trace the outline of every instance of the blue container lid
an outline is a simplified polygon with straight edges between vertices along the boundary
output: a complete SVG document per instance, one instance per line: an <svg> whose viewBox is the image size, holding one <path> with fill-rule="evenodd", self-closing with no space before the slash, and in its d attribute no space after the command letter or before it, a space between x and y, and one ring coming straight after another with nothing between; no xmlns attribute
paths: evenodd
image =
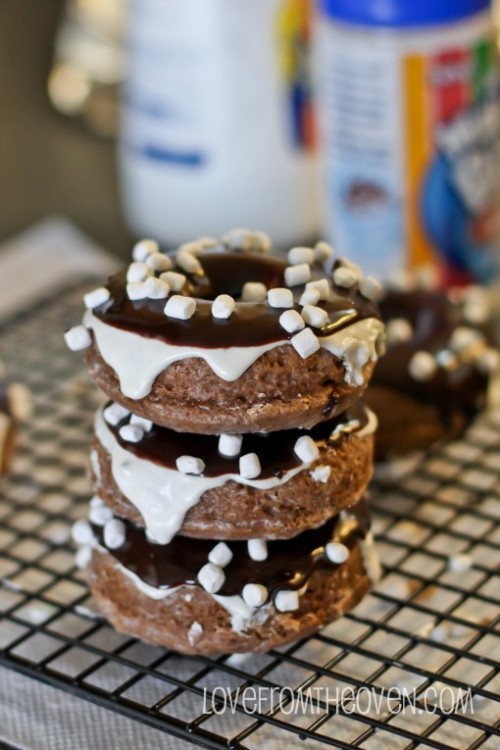
<svg viewBox="0 0 500 750"><path fill-rule="evenodd" d="M423 27L455 22L485 10L491 7L491 0L318 0L321 9L326 16L336 20L358 25L396 28L401 27Z"/></svg>

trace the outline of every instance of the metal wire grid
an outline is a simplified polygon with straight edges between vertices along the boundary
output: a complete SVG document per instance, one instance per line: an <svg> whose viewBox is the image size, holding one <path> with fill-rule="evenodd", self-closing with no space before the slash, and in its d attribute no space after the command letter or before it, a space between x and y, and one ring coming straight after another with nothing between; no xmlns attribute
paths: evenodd
<svg viewBox="0 0 500 750"><path fill-rule="evenodd" d="M500 716L498 664L500 654L499 621L500 413L488 413L469 432L467 438L433 452L401 482L374 483L375 524L385 577L354 611L311 638L265 655L247 657L185 658L116 633L95 612L82 573L74 568L69 532L74 519L86 516L89 491L85 475L92 415L100 397L83 372L79 359L65 350L60 331L80 317L81 290L72 290L14 321L1 331L1 342L10 377L28 383L35 396L35 417L22 431L13 473L3 482L0 507L0 663L206 748L276 748L313 747L362 748L369 750L430 747L439 750L500 747ZM360 697L368 686L375 696L396 685L417 697L414 704L392 712L386 702L377 707L361 704ZM248 708L241 697L245 687L260 688L265 697L285 685L279 701ZM240 697L234 712L222 710L220 687ZM430 707L429 687L446 693L448 703ZM473 697L464 711L451 709L469 687ZM313 699L298 712L295 698L314 687ZM463 563L461 572L450 570L450 558ZM348 688L356 700L344 701Z"/></svg>

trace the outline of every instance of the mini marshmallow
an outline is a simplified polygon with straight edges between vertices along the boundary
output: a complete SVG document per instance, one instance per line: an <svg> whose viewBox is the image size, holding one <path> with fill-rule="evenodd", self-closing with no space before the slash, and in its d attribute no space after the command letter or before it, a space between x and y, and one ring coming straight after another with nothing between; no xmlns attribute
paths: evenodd
<svg viewBox="0 0 500 750"><path fill-rule="evenodd" d="M386 325L386 339L388 344L395 344L407 342L413 337L413 329L411 323L404 318L394 318L396 319L389 320Z"/></svg>
<svg viewBox="0 0 500 750"><path fill-rule="evenodd" d="M87 309L93 309L107 302L110 298L110 294L109 290L104 287L101 287L87 293L83 297L84 303Z"/></svg>
<svg viewBox="0 0 500 750"><path fill-rule="evenodd" d="M288 266L285 270L284 274L285 282L288 287L292 287L304 284L311 280L311 267L306 263L302 263L297 265Z"/></svg>
<svg viewBox="0 0 500 750"><path fill-rule="evenodd" d="M294 446L294 451L300 460L304 463L311 463L319 458L319 450L314 440L309 435L302 435L296 442Z"/></svg>
<svg viewBox="0 0 500 750"><path fill-rule="evenodd" d="M119 435L124 441L136 443L141 441L144 436L144 430L138 425L127 424L121 427L119 431Z"/></svg>
<svg viewBox="0 0 500 750"><path fill-rule="evenodd" d="M289 310L283 313L282 313L279 319L280 324L286 331L290 333L294 333L300 330L304 329L305 325L304 321L301 316L297 311L293 310Z"/></svg>
<svg viewBox="0 0 500 750"><path fill-rule="evenodd" d="M229 564L233 556L232 552L228 545L223 542L219 542L210 552L208 557L209 562L213 564L222 568Z"/></svg>
<svg viewBox="0 0 500 750"><path fill-rule="evenodd" d="M241 298L243 302L258 302L266 300L267 294L267 287L263 283L257 282L248 282L244 284L242 291Z"/></svg>
<svg viewBox="0 0 500 750"><path fill-rule="evenodd" d="M179 472L186 474L191 474L198 475L202 474L205 468L205 464L203 460L199 458L186 455L178 457L176 461L176 466Z"/></svg>
<svg viewBox="0 0 500 750"><path fill-rule="evenodd" d="M126 417L130 415L130 411L116 402L114 402L105 408L103 414L105 421L113 426L117 426L119 422L126 418Z"/></svg>
<svg viewBox="0 0 500 750"><path fill-rule="evenodd" d="M312 288L308 288L307 284L306 287L299 300L299 304L302 306L309 305L316 305L320 300L320 293L318 289Z"/></svg>
<svg viewBox="0 0 500 750"><path fill-rule="evenodd" d="M485 375L489 375L497 371L500 365L500 354L497 350L490 348L484 350L479 356L476 361L476 366L480 373Z"/></svg>
<svg viewBox="0 0 500 750"><path fill-rule="evenodd" d="M268 597L268 591L265 586L259 584L249 583L244 586L242 592L242 597L247 604L252 607L258 607L264 604Z"/></svg>
<svg viewBox="0 0 500 750"><path fill-rule="evenodd" d="M229 457L235 457L239 454L241 450L242 440L243 439L241 435L222 434L219 438L218 447L219 452L223 455Z"/></svg>
<svg viewBox="0 0 500 750"><path fill-rule="evenodd" d="M202 265L198 259L191 253L186 250L182 250L177 253L176 258L176 262L179 267L184 271L191 274L200 273L203 271Z"/></svg>
<svg viewBox="0 0 500 750"><path fill-rule="evenodd" d="M360 265L356 263L345 257L338 258L338 266L341 267L347 268L353 271L356 275L358 279L362 277L362 270Z"/></svg>
<svg viewBox="0 0 500 750"><path fill-rule="evenodd" d="M75 352L83 350L89 347L92 342L91 336L87 328L82 325L78 325L70 329L63 335L67 346L70 350Z"/></svg>
<svg viewBox="0 0 500 750"><path fill-rule="evenodd" d="M413 290L415 287L415 276L407 270L401 269L390 274L387 284L388 287L394 290L405 292Z"/></svg>
<svg viewBox="0 0 500 750"><path fill-rule="evenodd" d="M371 276L362 277L359 283L359 289L361 294L367 299L372 300L376 300L379 296L382 290L382 287L378 280Z"/></svg>
<svg viewBox="0 0 500 750"><path fill-rule="evenodd" d="M307 324L316 328L321 328L327 323L328 319L328 315L326 311L321 308L315 306L309 305L305 305L303 308L301 313L302 317Z"/></svg>
<svg viewBox="0 0 500 750"><path fill-rule="evenodd" d="M435 374L437 367L436 362L430 353L424 351L420 351L415 353L409 362L408 369L410 375L415 381L423 382L431 378Z"/></svg>
<svg viewBox="0 0 500 750"><path fill-rule="evenodd" d="M325 301L330 298L331 288L328 279L324 278L316 280L306 283L306 290L317 290L319 294L319 299Z"/></svg>
<svg viewBox="0 0 500 750"><path fill-rule="evenodd" d="M124 522L116 518L113 518L107 522L104 527L103 537L105 546L109 549L116 549L122 546L126 539L126 528Z"/></svg>
<svg viewBox="0 0 500 750"><path fill-rule="evenodd" d="M155 240L147 239L143 239L136 243L133 248L132 253L133 260L139 262L144 262L151 255L159 253L160 249L158 244Z"/></svg>
<svg viewBox="0 0 500 750"><path fill-rule="evenodd" d="M208 563L200 569L198 576L198 581L203 588L209 593L213 594L220 590L224 583L225 577L223 570L212 563Z"/></svg>
<svg viewBox="0 0 500 750"><path fill-rule="evenodd" d="M275 288L268 291L267 296L269 305L274 308L289 308L293 307L293 294L289 289L285 288Z"/></svg>
<svg viewBox="0 0 500 750"><path fill-rule="evenodd" d="M310 474L312 478L315 482L327 483L331 473L331 467L326 465L322 465L315 468Z"/></svg>
<svg viewBox="0 0 500 750"><path fill-rule="evenodd" d="M127 278L126 276L128 282L140 282L145 281L148 277L152 276L153 272L152 268L145 262L132 262L127 271Z"/></svg>
<svg viewBox="0 0 500 750"><path fill-rule="evenodd" d="M75 556L75 565L80 569L85 569L90 563L92 556L92 547L88 545L80 547L77 552Z"/></svg>
<svg viewBox="0 0 500 750"><path fill-rule="evenodd" d="M314 252L316 262L322 263L326 263L334 254L334 249L330 244L325 241L320 241L315 245Z"/></svg>
<svg viewBox="0 0 500 750"><path fill-rule="evenodd" d="M173 271L166 271L160 275L160 280L167 284L172 292L180 292L183 288L186 282L186 275Z"/></svg>
<svg viewBox="0 0 500 750"><path fill-rule="evenodd" d="M153 424L152 420L147 419L141 416L134 414L133 413L130 419L130 424L139 426L144 432L149 432L152 428Z"/></svg>
<svg viewBox="0 0 500 750"><path fill-rule="evenodd" d="M230 249L260 252L268 252L271 248L271 241L269 237L265 232L259 231L253 232L246 229L233 229L223 237L223 243Z"/></svg>
<svg viewBox="0 0 500 750"><path fill-rule="evenodd" d="M203 242L199 240L195 240L188 242L184 243L177 248L177 253L181 253L185 252L197 257L201 254L204 248Z"/></svg>
<svg viewBox="0 0 500 750"><path fill-rule="evenodd" d="M188 631L187 635L189 643L193 646L197 642L201 636L203 632L203 628L201 624L197 621L193 621Z"/></svg>
<svg viewBox="0 0 500 750"><path fill-rule="evenodd" d="M249 453L240 457L239 462L239 470L241 477L248 479L253 479L259 476L261 472L261 467L259 457L254 453Z"/></svg>
<svg viewBox="0 0 500 750"><path fill-rule="evenodd" d="M78 520L73 524L71 532L72 538L74 542L78 545L90 545L94 543L94 535L90 525L87 521L83 520Z"/></svg>
<svg viewBox="0 0 500 750"><path fill-rule="evenodd" d="M341 543L335 542L331 542L326 545L325 551L328 558L332 563L340 565L348 560L349 556L349 550L347 546Z"/></svg>
<svg viewBox="0 0 500 750"><path fill-rule="evenodd" d="M145 281L144 285L147 298L152 299L166 299L170 291L168 284L158 278L150 277Z"/></svg>
<svg viewBox="0 0 500 750"><path fill-rule="evenodd" d="M333 281L335 285L345 288L350 288L355 285L359 277L357 273L352 269L347 267L341 266L336 269L333 273Z"/></svg>
<svg viewBox="0 0 500 750"><path fill-rule="evenodd" d="M463 326L458 326L453 332L449 344L451 349L456 352L462 351L478 343L483 337L481 333L477 330Z"/></svg>
<svg viewBox="0 0 500 750"><path fill-rule="evenodd" d="M473 560L471 556L463 553L459 553L448 558L448 568L450 571L460 573L468 571L473 565Z"/></svg>
<svg viewBox="0 0 500 750"><path fill-rule="evenodd" d="M248 554L251 559L255 561L263 561L267 559L268 555L267 541L260 539L252 539L247 542L247 546Z"/></svg>
<svg viewBox="0 0 500 750"><path fill-rule="evenodd" d="M230 295L222 294L215 298L212 304L212 316L217 319L226 319L231 316L235 309L235 300Z"/></svg>
<svg viewBox="0 0 500 750"><path fill-rule="evenodd" d="M272 245L271 240L269 236L266 232L260 231L254 231L253 236L252 249L257 252L268 253L271 249Z"/></svg>
<svg viewBox="0 0 500 750"><path fill-rule="evenodd" d="M277 610L281 612L294 611L299 608L299 595L297 591L280 590L276 595L274 602Z"/></svg>
<svg viewBox="0 0 500 750"><path fill-rule="evenodd" d="M313 263L315 259L315 254L312 248L299 246L294 248L290 249L287 255L290 265L297 265L305 263L309 264L309 265Z"/></svg>
<svg viewBox="0 0 500 750"><path fill-rule="evenodd" d="M299 355L304 359L305 359L320 349L320 344L318 339L310 328L305 328L290 339L291 343Z"/></svg>
<svg viewBox="0 0 500 750"><path fill-rule="evenodd" d="M111 509L106 506L101 501L101 505L97 505L97 504L90 508L89 514L89 518L90 522L98 526L104 526L107 522L113 518L113 513Z"/></svg>
<svg viewBox="0 0 500 750"><path fill-rule="evenodd" d="M94 495L91 499L89 503L89 507L92 509L97 508L106 507L103 500L97 495Z"/></svg>
<svg viewBox="0 0 500 750"><path fill-rule="evenodd" d="M482 325L488 322L491 317L492 309L492 305L490 295L485 288L478 286L472 286L465 291L463 303L463 315L466 321L473 325Z"/></svg>
<svg viewBox="0 0 500 750"><path fill-rule="evenodd" d="M186 297L179 295L173 295L168 301L164 309L165 314L169 317L181 320L188 320L193 316L196 310L196 300L190 297Z"/></svg>
<svg viewBox="0 0 500 750"><path fill-rule="evenodd" d="M131 282L127 284L126 289L127 295L130 300L133 301L145 299L148 297L148 293L146 285L144 282Z"/></svg>
<svg viewBox="0 0 500 750"><path fill-rule="evenodd" d="M172 267L172 260L166 255L162 253L155 253L147 257L145 261L150 268L155 272L159 273L169 271Z"/></svg>
<svg viewBox="0 0 500 750"><path fill-rule="evenodd" d="M217 247L219 244L218 240L212 237L208 236L202 236L196 239L196 243L204 249L213 248Z"/></svg>

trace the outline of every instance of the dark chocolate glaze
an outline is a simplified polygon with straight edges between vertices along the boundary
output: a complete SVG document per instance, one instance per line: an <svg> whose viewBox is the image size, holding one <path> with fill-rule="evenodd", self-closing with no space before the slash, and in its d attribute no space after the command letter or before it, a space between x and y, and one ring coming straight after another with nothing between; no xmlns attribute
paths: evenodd
<svg viewBox="0 0 500 750"><path fill-rule="evenodd" d="M202 459L207 467L202 475L212 477L230 473L239 474L239 457L226 457L218 452L218 436L181 433L154 425L150 431L137 443L122 440L119 434L119 429L130 421L127 417L115 427L106 423L115 438L124 449L140 458L171 469L176 469L176 459L184 455L190 455ZM320 423L310 430L299 429L280 431L278 440L275 433L260 433L244 435L240 454L255 453L259 456L262 470L258 478L279 477L288 471L303 464L294 453L294 444L301 435L310 435L318 445L328 442L335 428L354 420L358 422L358 426L352 426L352 432L360 430L368 424L368 415L362 402L358 401L340 415L328 421ZM349 439L350 432L339 435L335 440Z"/></svg>
<svg viewBox="0 0 500 750"><path fill-rule="evenodd" d="M363 500L347 513L353 519L343 523L338 516L317 529L307 531L290 540L268 542L268 558L260 563L249 558L245 541L226 542L233 554L232 561L224 568L225 582L217 593L224 596L239 595L246 583L259 583L266 586L271 597L281 589L296 590L302 588L315 569L339 567L326 558L325 545L331 541L338 541L351 548L359 539L364 539L370 527L370 517L367 503ZM208 554L218 542L213 540L195 540L177 536L167 545L152 544L147 539L144 530L125 520L126 539L122 547L107 551L121 564L144 582L156 588L165 589L182 585L197 585L197 573L208 561ZM93 530L99 544L104 548L103 527L92 525Z"/></svg>
<svg viewBox="0 0 500 750"><path fill-rule="evenodd" d="M414 354L419 351L425 351L434 355L446 350L454 330L464 323L460 306L452 303L442 293L419 290L410 292L388 291L379 304L384 322L399 318L407 319L411 324L414 332L412 338L404 343L388 344L386 355L379 360L371 381L374 385L383 386L418 399L435 407L444 425L448 426L454 413L457 409L471 419L485 405L488 377L480 373L473 362L459 363L457 367L448 370L438 366L435 375L421 383L410 376L408 366ZM367 399L370 404L369 389Z"/></svg>
<svg viewBox="0 0 500 750"><path fill-rule="evenodd" d="M289 339L293 335L286 332L278 320L284 309L271 307L266 303L238 302L244 282L258 282L265 283L268 289L285 286L284 273L287 264L285 260L275 256L238 252L207 251L199 258L204 270L202 274L185 274L188 280L181 294L197 298L197 311L187 322L168 318L163 311L167 300L129 300L126 293L126 269L107 281L112 299L92 311L96 317L111 326L179 346L195 346L209 349L263 345ZM356 285L349 290L334 286L334 295L330 301L317 303L330 314L325 327L314 330L319 337L329 335L358 320L380 316L376 305L362 296ZM237 310L227 319L213 319L211 312L211 300L223 293L232 295L237 301ZM298 301L304 289L301 285L293 289L296 309L300 311ZM317 278L323 277L318 266Z"/></svg>

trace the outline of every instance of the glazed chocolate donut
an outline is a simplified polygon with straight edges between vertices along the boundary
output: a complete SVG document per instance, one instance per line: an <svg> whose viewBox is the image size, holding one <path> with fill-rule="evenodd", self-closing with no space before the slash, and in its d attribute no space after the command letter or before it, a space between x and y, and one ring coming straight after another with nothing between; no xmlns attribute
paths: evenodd
<svg viewBox="0 0 500 750"><path fill-rule="evenodd" d="M315 249L293 248L290 263L280 257L199 242L180 247L176 266L164 271L173 263L154 246L144 262L134 262L127 270L110 279L107 287L86 295L87 310L79 348L89 343L86 358L92 380L111 398L144 418L175 430L210 434L272 431L311 426L340 414L363 393L383 344L383 328L374 299L378 291L376 283L347 261L339 260L333 265L333 277L316 258L326 257L324 243Z"/></svg>
<svg viewBox="0 0 500 750"><path fill-rule="evenodd" d="M290 541L270 542L259 560L246 542L221 542L201 540L191 546L178 536L166 547L148 542L143 530L126 521L109 520L105 528L93 524L94 539L90 573L91 590L101 609L117 630L186 654L244 653L250 651L264 651L308 635L344 613L358 602L370 586L370 578L378 578L378 565L373 557L369 516L363 502L355 508L331 520L318 529L305 532ZM219 560L218 577L213 576L211 559ZM108 524L119 524L112 534L107 533Z"/></svg>
<svg viewBox="0 0 500 750"><path fill-rule="evenodd" d="M91 465L94 491L117 514L147 528L149 534L164 545L177 533L196 538L243 539L260 538L281 539L295 536L307 528L318 527L341 510L355 504L364 493L372 473L375 418L360 402L341 415L318 425L310 431L293 430L269 434L250 434L243 437L183 434L148 424L148 431L135 435L134 424L142 421L131 415L121 417L122 408L112 405L97 413ZM200 474L185 474L177 468L176 462L189 455L199 462ZM257 462L253 478L241 476L243 456ZM229 443L230 455L223 455L225 441Z"/></svg>
<svg viewBox="0 0 500 750"><path fill-rule="evenodd" d="M472 293L453 294L454 301L440 292L421 289L406 291L389 290L379 303L383 319L386 324L386 354L376 367L372 381L366 395L366 402L377 415L379 422L376 443L376 457L380 460L427 448L437 441L454 439L462 433L477 413L485 407L490 376L498 364L498 353L488 346L487 337L478 325L469 322L479 311L480 297L475 287ZM472 299L477 300L477 309L472 304Z"/></svg>

